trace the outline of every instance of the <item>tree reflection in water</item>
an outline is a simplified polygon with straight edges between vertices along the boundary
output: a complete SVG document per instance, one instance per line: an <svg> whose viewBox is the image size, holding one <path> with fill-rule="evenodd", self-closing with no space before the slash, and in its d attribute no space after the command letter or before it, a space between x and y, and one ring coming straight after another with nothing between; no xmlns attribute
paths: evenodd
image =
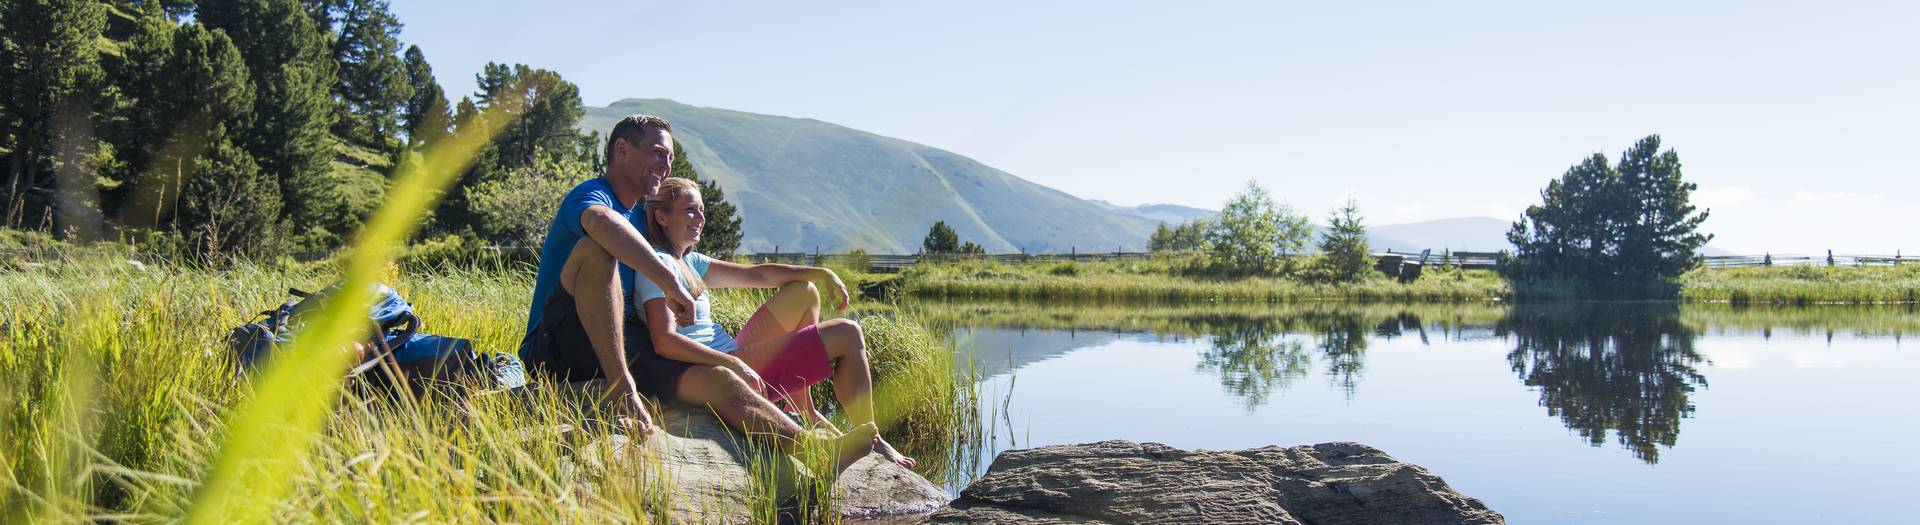
<svg viewBox="0 0 1920 525"><path fill-rule="evenodd" d="M1594 446L1602 445L1611 430L1620 444L1649 465L1658 462L1661 447L1670 448L1676 443L1681 419L1694 413L1690 398L1696 387L1707 387L1707 379L1694 368L1704 360L1694 347L1697 332L1681 322L1678 305L1637 303L1631 304L1562 303L1517 305L1497 326L1499 334L1513 338L1516 347L1508 354L1508 363L1527 386L1540 389L1540 403L1569 428L1578 431Z"/></svg>
<svg viewBox="0 0 1920 525"><path fill-rule="evenodd" d="M1282 330L1278 323L1247 322L1222 325L1214 330L1210 347L1201 353L1197 371L1210 372L1218 376L1222 385L1228 392L1242 401L1247 411L1251 413L1266 402L1273 393L1284 390L1309 372L1310 360L1300 341L1281 338Z"/></svg>

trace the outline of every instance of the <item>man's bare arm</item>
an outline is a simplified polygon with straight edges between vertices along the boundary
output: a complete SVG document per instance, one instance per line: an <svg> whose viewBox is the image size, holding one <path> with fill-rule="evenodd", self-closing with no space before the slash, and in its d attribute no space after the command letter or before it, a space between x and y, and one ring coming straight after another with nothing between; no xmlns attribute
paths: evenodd
<svg viewBox="0 0 1920 525"><path fill-rule="evenodd" d="M653 282L667 294L667 300L677 319L685 323L691 323L693 316L693 300L672 273L653 253L653 247L629 221L605 206L589 206L582 214L580 220L586 233L609 254Z"/></svg>

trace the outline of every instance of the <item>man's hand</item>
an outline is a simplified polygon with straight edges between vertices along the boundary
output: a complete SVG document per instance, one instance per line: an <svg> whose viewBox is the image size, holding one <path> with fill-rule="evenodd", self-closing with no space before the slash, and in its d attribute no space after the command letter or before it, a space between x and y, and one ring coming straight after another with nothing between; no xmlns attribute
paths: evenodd
<svg viewBox="0 0 1920 525"><path fill-rule="evenodd" d="M694 322L695 313L694 300L684 288L677 283L667 294L668 308L673 314L676 324L683 326L691 326Z"/></svg>
<svg viewBox="0 0 1920 525"><path fill-rule="evenodd" d="M650 413L645 406L644 401L638 393L626 388L616 387L610 404L613 414L624 414L615 416L615 422L632 428L632 438L636 440L643 440L654 433L654 428Z"/></svg>

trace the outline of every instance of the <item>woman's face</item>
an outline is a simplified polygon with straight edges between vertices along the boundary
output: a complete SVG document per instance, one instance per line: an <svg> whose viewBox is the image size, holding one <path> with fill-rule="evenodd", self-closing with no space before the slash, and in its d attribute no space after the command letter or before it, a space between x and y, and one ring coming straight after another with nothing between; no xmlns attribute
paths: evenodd
<svg viewBox="0 0 1920 525"><path fill-rule="evenodd" d="M705 220L704 204L700 193L692 191L684 191L674 199L671 205L653 212L668 239L673 243L677 251L693 245L699 241Z"/></svg>

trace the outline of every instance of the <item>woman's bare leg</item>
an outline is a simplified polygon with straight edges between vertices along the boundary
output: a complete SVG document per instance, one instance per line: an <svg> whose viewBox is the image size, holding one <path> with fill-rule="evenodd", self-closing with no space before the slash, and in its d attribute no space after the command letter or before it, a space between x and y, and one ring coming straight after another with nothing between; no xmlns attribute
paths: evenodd
<svg viewBox="0 0 1920 525"><path fill-rule="evenodd" d="M833 319L820 324L818 331L833 369L832 379L836 397L846 411L850 423L856 426L874 424L876 417L872 392L871 372L862 331L858 323L844 319ZM915 460L900 454L876 432L874 436L874 450L896 464L910 468L918 464Z"/></svg>
<svg viewBox="0 0 1920 525"><path fill-rule="evenodd" d="M759 308L737 335L736 340L743 349L763 340L790 333L818 322L820 311L818 290L811 282L797 281L783 286ZM757 356L766 360L756 362L752 357L741 355L755 368L771 359L771 355Z"/></svg>

